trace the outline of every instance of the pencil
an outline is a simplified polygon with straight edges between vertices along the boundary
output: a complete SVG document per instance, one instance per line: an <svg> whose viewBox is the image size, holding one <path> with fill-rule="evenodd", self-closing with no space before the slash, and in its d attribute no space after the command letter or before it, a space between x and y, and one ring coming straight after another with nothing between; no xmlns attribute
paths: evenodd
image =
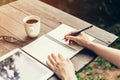
<svg viewBox="0 0 120 80"><path fill-rule="evenodd" d="M71 34L69 35L73 36L76 36L80 33L84 31L93 27L92 25L83 29L78 30L78 31ZM66 38L61 39L64 40Z"/></svg>
<svg viewBox="0 0 120 80"><path fill-rule="evenodd" d="M69 35L74 36L75 36L84 31L93 27L92 25L90 26L85 28L78 31L71 34Z"/></svg>

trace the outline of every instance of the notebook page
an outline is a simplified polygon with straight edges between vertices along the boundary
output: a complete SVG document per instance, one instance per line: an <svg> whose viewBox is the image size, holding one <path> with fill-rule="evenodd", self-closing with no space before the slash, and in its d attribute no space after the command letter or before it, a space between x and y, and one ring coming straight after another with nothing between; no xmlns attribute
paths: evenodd
<svg viewBox="0 0 120 80"><path fill-rule="evenodd" d="M48 55L51 55L49 54L53 53L57 55L58 53L62 54L65 58L71 58L72 57L77 53L76 50L70 48L59 44L54 41L53 41L50 39L44 36L43 36L39 38L26 46L22 48L25 52L26 52L40 61L45 64L46 64L46 59L47 61Z"/></svg>
<svg viewBox="0 0 120 80"><path fill-rule="evenodd" d="M46 34L57 40L72 48L78 51L80 51L82 47L80 45L76 44L72 45L68 45L68 42L65 42L64 37L65 35L72 31L75 31L75 29L65 24L61 24L61 25L57 27L57 28L53 30ZM91 36L87 35L90 40L93 41L95 39Z"/></svg>
<svg viewBox="0 0 120 80"><path fill-rule="evenodd" d="M71 31L76 30L64 24L63 24L59 26L55 29L41 37L37 39L31 43L22 48L25 52L26 52L40 61L45 64L46 64L46 62L48 55L51 55L49 54L53 53L57 55L58 53L62 54L65 58L70 58L74 56L76 54L84 48L78 45L75 45L69 46L68 43L66 43L63 39L65 34L69 33ZM94 38L90 36L88 36L92 41Z"/></svg>

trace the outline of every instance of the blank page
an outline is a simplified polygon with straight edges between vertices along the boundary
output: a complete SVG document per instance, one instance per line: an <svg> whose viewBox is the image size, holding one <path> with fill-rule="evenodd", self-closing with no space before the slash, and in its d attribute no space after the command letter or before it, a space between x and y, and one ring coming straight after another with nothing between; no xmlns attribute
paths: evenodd
<svg viewBox="0 0 120 80"><path fill-rule="evenodd" d="M45 64L46 64L46 61L49 54L53 53L57 55L58 53L62 54L66 59L67 57L70 58L75 55L76 52L77 51L66 46L63 46L55 42L44 36L43 36L39 38L26 46L22 48L25 52L26 52L40 61Z"/></svg>
<svg viewBox="0 0 120 80"><path fill-rule="evenodd" d="M22 49L26 52L40 61L45 64L46 64L46 61L49 54L53 53L57 55L58 53L62 54L65 58L70 58L74 56L76 54L84 48L82 47L81 46L76 44L76 45L69 46L68 43L67 43L63 40L64 36L65 35L71 31L76 30L64 24L63 24L59 26L58 27L47 34L46 34L43 36L37 39L31 43L24 47ZM90 36L87 36L92 40L94 40L94 38Z"/></svg>
<svg viewBox="0 0 120 80"><path fill-rule="evenodd" d="M57 40L65 44L74 49L78 51L80 51L82 47L81 46L76 44L72 45L68 45L68 42L65 42L64 37L64 36L72 31L75 31L75 29L65 24L62 24L55 29L48 33L46 34ZM90 40L93 41L95 39L91 36L87 35Z"/></svg>

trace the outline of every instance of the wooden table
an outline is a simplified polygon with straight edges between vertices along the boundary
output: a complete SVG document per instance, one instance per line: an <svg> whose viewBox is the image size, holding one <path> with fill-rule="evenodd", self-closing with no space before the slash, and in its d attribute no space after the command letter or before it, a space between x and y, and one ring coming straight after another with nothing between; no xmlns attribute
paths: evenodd
<svg viewBox="0 0 120 80"><path fill-rule="evenodd" d="M91 24L87 22L77 18L58 9L57 9L38 0L19 0L14 2L0 7L0 36L12 36L21 40L25 40L28 42L22 46L21 45L17 45L9 43L2 41L0 43L0 56L4 55L7 52L14 49L15 48L19 47L20 48L34 40L35 39L31 39L27 38L27 36L24 29L23 22L23 18L26 16L31 15L35 15L40 17L41 19L41 31L39 36L40 36L50 31L55 28L62 23L69 25L77 29L86 27L87 26ZM95 42L102 44L106 46L110 45L115 39L116 41L117 36L114 35L99 28L95 26L91 29L85 32L94 37L95 37ZM82 51L73 58L72 57L72 62L74 63L76 71L78 71L90 61L94 59L92 58L95 58L94 53L86 49L85 49ZM48 80L55 80L55 77L53 77Z"/></svg>

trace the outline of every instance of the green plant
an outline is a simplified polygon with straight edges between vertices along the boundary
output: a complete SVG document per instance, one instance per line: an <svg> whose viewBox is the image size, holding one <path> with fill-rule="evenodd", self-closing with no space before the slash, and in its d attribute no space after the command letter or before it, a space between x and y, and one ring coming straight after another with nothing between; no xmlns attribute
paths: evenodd
<svg viewBox="0 0 120 80"><path fill-rule="evenodd" d="M92 70L93 69L91 65L88 65L84 68L87 70Z"/></svg>
<svg viewBox="0 0 120 80"><path fill-rule="evenodd" d="M95 79L91 77L86 80L93 80Z"/></svg>
<svg viewBox="0 0 120 80"><path fill-rule="evenodd" d="M105 69L109 69L112 68L112 64L108 62L103 63L105 64L104 67Z"/></svg>
<svg viewBox="0 0 120 80"><path fill-rule="evenodd" d="M98 80L102 80L102 77L99 75L97 79Z"/></svg>
<svg viewBox="0 0 120 80"><path fill-rule="evenodd" d="M120 78L120 74L116 76L118 77L116 78Z"/></svg>
<svg viewBox="0 0 120 80"><path fill-rule="evenodd" d="M104 64L105 60L101 58L98 58L95 62L99 65L100 65Z"/></svg>
<svg viewBox="0 0 120 80"><path fill-rule="evenodd" d="M83 78L79 72L76 76L78 80L83 80Z"/></svg>

